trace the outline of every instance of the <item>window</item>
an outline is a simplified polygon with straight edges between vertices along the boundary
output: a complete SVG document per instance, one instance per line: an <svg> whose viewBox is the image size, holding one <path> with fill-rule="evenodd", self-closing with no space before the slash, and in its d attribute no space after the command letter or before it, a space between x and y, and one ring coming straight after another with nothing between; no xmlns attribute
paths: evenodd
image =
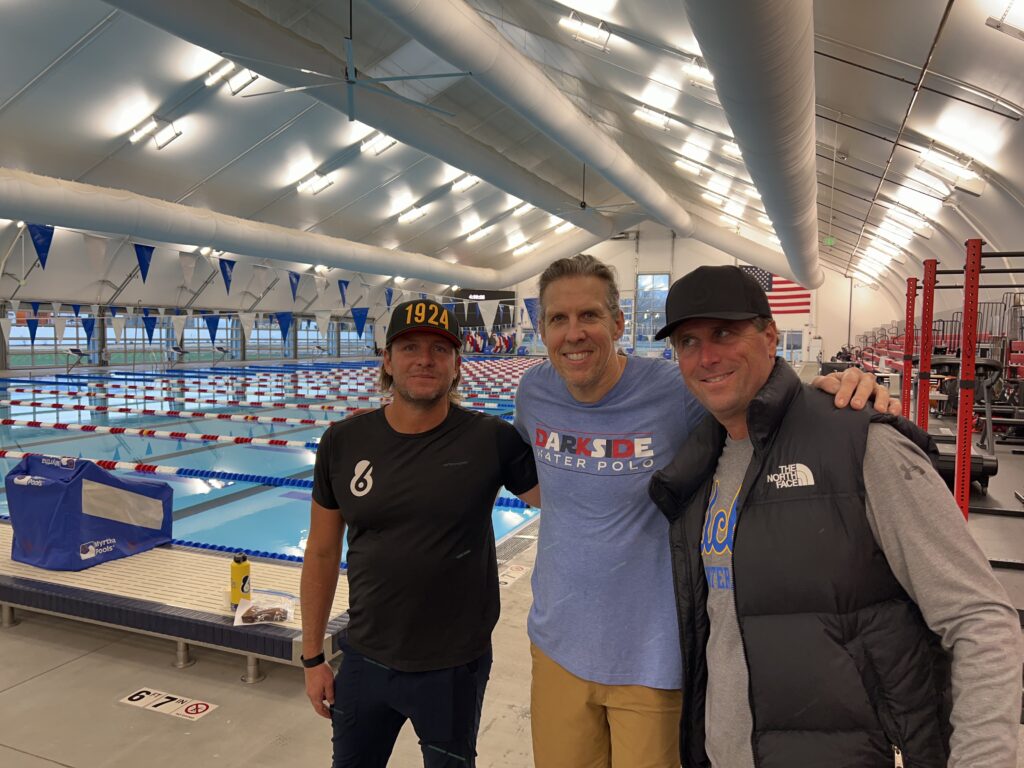
<svg viewBox="0 0 1024 768"><path fill-rule="evenodd" d="M670 283L670 275L666 273L655 273L637 275L636 300L634 309L635 347L638 353L660 354L666 345L666 341L655 341L654 336L665 323L664 309Z"/></svg>

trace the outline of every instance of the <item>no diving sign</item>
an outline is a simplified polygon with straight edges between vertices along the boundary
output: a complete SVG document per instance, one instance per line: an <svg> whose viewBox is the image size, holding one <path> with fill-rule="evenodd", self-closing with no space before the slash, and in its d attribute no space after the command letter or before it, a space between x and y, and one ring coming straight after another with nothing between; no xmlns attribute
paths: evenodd
<svg viewBox="0 0 1024 768"><path fill-rule="evenodd" d="M171 694L151 688L140 688L119 701L133 706L189 720L197 720L218 707L218 705L207 702Z"/></svg>

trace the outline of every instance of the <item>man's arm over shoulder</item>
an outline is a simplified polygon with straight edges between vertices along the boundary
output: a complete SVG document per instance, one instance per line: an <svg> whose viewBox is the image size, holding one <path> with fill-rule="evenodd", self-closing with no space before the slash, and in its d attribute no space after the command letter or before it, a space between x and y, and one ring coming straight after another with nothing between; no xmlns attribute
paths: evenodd
<svg viewBox="0 0 1024 768"><path fill-rule="evenodd" d="M1016 768L1020 706L1022 649L1019 617L976 541L943 481L930 467L926 456L897 431L881 425L870 426L864 468L869 524L898 581L917 603L928 626L940 637L944 648L953 654L952 681L954 695L950 768Z"/></svg>

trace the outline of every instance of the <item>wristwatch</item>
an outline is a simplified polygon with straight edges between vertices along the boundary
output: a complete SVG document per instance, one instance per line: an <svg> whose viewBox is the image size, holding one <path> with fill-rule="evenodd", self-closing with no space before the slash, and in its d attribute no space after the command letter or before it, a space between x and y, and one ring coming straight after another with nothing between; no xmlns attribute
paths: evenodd
<svg viewBox="0 0 1024 768"><path fill-rule="evenodd" d="M311 658L305 658L304 656L300 656L301 665L305 668L313 668L325 663L326 659L325 654L322 652Z"/></svg>

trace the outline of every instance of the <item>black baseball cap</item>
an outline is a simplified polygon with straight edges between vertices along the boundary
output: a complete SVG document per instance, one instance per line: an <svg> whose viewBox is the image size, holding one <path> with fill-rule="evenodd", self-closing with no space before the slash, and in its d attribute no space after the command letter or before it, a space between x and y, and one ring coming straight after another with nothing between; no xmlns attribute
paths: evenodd
<svg viewBox="0 0 1024 768"><path fill-rule="evenodd" d="M386 345L390 345L395 338L402 334L413 331L423 331L437 333L445 338L458 348L462 347L461 331L454 312L435 301L426 299L416 299L400 303L393 308L386 334Z"/></svg>
<svg viewBox="0 0 1024 768"><path fill-rule="evenodd" d="M666 325L656 333L655 339L660 340L670 335L678 325L688 319L705 318L739 320L773 316L765 292L754 278L736 266L702 266L679 279L670 288L666 301Z"/></svg>

